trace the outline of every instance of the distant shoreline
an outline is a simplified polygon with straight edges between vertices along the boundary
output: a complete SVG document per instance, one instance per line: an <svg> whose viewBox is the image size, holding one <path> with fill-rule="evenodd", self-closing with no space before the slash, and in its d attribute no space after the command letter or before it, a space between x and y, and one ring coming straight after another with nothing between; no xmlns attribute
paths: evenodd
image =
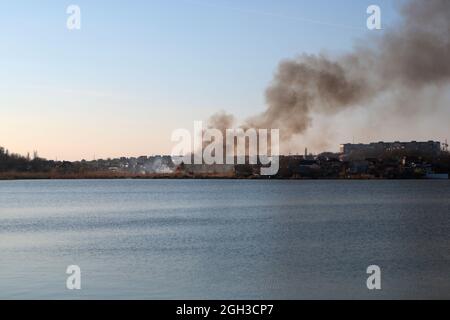
<svg viewBox="0 0 450 320"><path fill-rule="evenodd" d="M4 172L0 174L0 181L29 180L123 180L127 179L140 180L173 180L177 179L196 180L207 180L211 179L230 180L431 180L426 178L383 178L367 176L335 177L334 178L328 177L308 178L310 177L284 177L252 176L244 177L228 174L229 175L213 174L188 174L176 173L154 174L134 174L123 172L87 172L82 174L78 173L74 174L70 173L54 173L38 172L34 173L24 172Z"/></svg>

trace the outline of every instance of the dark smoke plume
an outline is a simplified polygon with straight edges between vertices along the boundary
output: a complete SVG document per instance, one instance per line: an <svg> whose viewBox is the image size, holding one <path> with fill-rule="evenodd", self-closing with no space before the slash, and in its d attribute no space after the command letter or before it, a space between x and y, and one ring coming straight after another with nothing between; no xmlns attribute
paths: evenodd
<svg viewBox="0 0 450 320"><path fill-rule="evenodd" d="M401 21L397 26L390 26L381 37L370 35L364 42L359 42L350 53L336 58L331 58L324 55L312 55L302 54L298 58L281 62L271 84L266 91L267 110L247 120L243 127L264 128L279 128L281 137L287 139L296 134L300 134L310 127L313 114L334 114L345 109L357 106L368 107L374 99L383 94L402 97L402 101L414 101L424 90L431 87L438 88L448 84L450 79L450 0L408 0L400 7ZM213 121L220 129L225 123L220 124L220 119L228 120L228 115L213 116ZM401 106L389 106L402 109L402 112L414 112L413 108L408 111L409 102ZM396 99L392 98L389 104L397 104Z"/></svg>
<svg viewBox="0 0 450 320"><path fill-rule="evenodd" d="M233 128L235 122L235 118L234 116L223 111L220 111L209 118L208 123L208 127L220 130L225 137L226 131L226 129L230 129Z"/></svg>

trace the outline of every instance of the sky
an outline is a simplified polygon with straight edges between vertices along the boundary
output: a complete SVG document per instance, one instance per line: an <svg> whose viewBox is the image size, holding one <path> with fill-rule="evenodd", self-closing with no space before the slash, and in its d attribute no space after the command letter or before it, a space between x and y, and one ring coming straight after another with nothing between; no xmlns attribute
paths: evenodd
<svg viewBox="0 0 450 320"><path fill-rule="evenodd" d="M381 7L383 30L375 32L386 32L397 18L394 0L314 0L226 0L132 0L128 1L82 0L65 1L55 0L2 1L0 16L0 144L12 151L23 154L37 150L40 156L50 159L69 160L161 154L169 154L174 144L170 139L172 131L178 128L193 129L194 120L205 120L220 109L235 114L240 120L266 109L264 91L269 84L280 61L304 53L342 53L351 49L356 39L364 39L369 31L366 27L367 7L375 2ZM81 30L69 31L66 27L67 14L65 9L73 3L81 8ZM334 119L336 123L343 122L332 145L337 149L337 141L348 142L355 135L342 120ZM378 136L365 136L361 128L358 134L361 140L388 138L382 134L396 134L388 130ZM399 138L425 138L425 129L416 137L398 134ZM439 131L434 138L441 138L444 133Z"/></svg>

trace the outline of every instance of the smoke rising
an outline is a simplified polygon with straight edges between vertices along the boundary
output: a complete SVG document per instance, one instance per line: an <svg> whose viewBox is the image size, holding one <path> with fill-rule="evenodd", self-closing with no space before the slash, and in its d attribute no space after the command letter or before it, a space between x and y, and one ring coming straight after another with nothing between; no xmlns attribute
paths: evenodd
<svg viewBox="0 0 450 320"><path fill-rule="evenodd" d="M221 111L211 116L208 121L208 127L210 128L214 128L220 130L225 137L226 129L233 128L235 122L235 118L233 115L229 114L228 115L225 111Z"/></svg>
<svg viewBox="0 0 450 320"><path fill-rule="evenodd" d="M244 121L243 127L262 128L279 128L282 139L288 140L295 135L302 134L313 125L313 115L334 115L346 109L358 107L371 108L375 99L383 95L386 108L392 108L402 113L416 112L418 108L427 106L417 106L415 101L421 101L420 96L430 88L438 92L445 91L450 81L450 0L411 0L403 2L399 9L401 20L398 25L389 27L381 36L370 34L364 41L359 41L351 52L334 58L321 54L316 55L302 54L295 59L281 61L272 82L265 92L267 110ZM222 113L211 117L210 125L223 128L232 123L233 116Z"/></svg>

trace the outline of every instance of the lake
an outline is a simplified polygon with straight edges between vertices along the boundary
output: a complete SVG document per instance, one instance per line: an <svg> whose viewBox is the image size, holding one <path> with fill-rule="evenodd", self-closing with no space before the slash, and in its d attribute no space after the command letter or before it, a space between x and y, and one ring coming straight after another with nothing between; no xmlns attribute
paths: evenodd
<svg viewBox="0 0 450 320"><path fill-rule="evenodd" d="M450 298L450 181L387 181L187 180L39 180L35 181L0 181L0 299L318 299L413 299ZM66 267L77 264L81 269L81 290L66 290ZM366 269L372 264L381 268L381 290L368 290Z"/></svg>

